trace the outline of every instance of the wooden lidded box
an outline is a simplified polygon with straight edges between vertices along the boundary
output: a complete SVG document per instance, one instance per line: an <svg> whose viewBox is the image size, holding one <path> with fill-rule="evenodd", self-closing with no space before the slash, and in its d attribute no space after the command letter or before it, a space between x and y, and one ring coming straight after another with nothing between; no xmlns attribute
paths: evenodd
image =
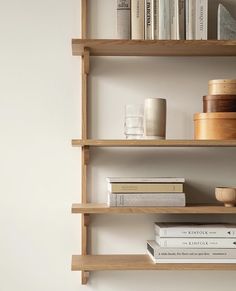
<svg viewBox="0 0 236 291"><path fill-rule="evenodd" d="M231 79L233 80L227 79L224 79L220 80L210 80L208 84L208 94L211 95L236 95L236 79Z"/></svg>
<svg viewBox="0 0 236 291"><path fill-rule="evenodd" d="M229 140L236 139L236 112L214 112L212 113L196 113L194 116L195 138L195 139L202 140Z"/></svg>
<svg viewBox="0 0 236 291"><path fill-rule="evenodd" d="M203 96L203 111L204 113L211 112L236 112L236 95L209 95L207 96Z"/></svg>

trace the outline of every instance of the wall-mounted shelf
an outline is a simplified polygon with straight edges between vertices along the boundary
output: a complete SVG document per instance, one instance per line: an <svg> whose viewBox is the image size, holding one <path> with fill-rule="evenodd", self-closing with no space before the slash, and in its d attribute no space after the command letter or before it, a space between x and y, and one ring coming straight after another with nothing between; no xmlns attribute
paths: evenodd
<svg viewBox="0 0 236 291"><path fill-rule="evenodd" d="M236 270L236 264L155 264L148 255L129 255L90 255L82 256L76 255L72 256L72 270L75 271L83 270L84 271L93 271L116 270Z"/></svg>
<svg viewBox="0 0 236 291"><path fill-rule="evenodd" d="M226 207L217 205L203 204L192 204L185 207L109 207L105 204L93 203L88 203L84 204L72 204L72 213L93 214L151 214L236 214L236 207Z"/></svg>
<svg viewBox="0 0 236 291"><path fill-rule="evenodd" d="M84 53L84 49L88 48L91 56L236 56L236 41L200 40L130 40L119 40L109 39L103 40L99 39L72 39L72 47L73 55L78 56L82 56Z"/></svg>
<svg viewBox="0 0 236 291"><path fill-rule="evenodd" d="M81 147L81 146L100 147L236 147L236 140L173 140L117 140L97 140L85 139L87 140L81 139L76 139L72 140L72 145L76 147L76 146Z"/></svg>

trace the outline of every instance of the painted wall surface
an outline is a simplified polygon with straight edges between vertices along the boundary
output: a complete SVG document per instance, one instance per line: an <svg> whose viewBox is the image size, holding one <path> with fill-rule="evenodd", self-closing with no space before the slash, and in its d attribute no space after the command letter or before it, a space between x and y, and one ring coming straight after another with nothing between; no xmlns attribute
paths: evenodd
<svg viewBox="0 0 236 291"><path fill-rule="evenodd" d="M81 133L80 58L71 57L71 37L80 37L80 0L41 0L1 1L0 13L1 52L0 57L0 121L1 142L0 161L1 176L0 189L0 227L1 231L0 248L0 291L75 291L79 290L98 291L141 291L145 290L178 291L196 290L235 291L235 272L171 271L102 272L92 273L89 286L80 286L80 272L70 272L71 255L80 253L80 215L70 215L71 202L80 202L80 149L70 147L71 138L79 138ZM123 138L124 106L128 103L142 103L146 97L162 97L168 99L167 138L189 139L193 138L193 113L202 111L202 96L207 94L207 83L209 79L222 78L236 78L236 58L175 58L122 58L92 58L89 86L90 108L90 138ZM89 183L90 201L97 202L106 202L106 176L178 176L187 178L186 192L188 202L214 202L214 188L219 185L236 185L236 148L170 149L107 149L92 150ZM233 216L204 215L200 216L122 215L110 216L96 215L91 218L91 250L94 254L125 253L145 253L145 240L153 238L153 221L210 221L214 222L235 221ZM116 30L115 21L116 0L89 0L90 28L90 38L113 38ZM217 1L210 0L210 36L215 34L214 23ZM236 0L222 0L232 13L236 18Z"/></svg>

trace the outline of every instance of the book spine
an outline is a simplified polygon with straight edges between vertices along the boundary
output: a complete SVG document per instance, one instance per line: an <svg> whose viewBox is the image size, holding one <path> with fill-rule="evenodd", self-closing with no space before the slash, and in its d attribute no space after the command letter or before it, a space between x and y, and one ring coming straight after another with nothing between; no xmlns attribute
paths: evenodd
<svg viewBox="0 0 236 291"><path fill-rule="evenodd" d="M168 40L171 38L170 27L170 0L159 0L159 39L164 40Z"/></svg>
<svg viewBox="0 0 236 291"><path fill-rule="evenodd" d="M153 18L153 39L159 39L159 0L153 0L153 16L152 14ZM172 181L168 181L166 182L170 182ZM177 182L176 180L175 182Z"/></svg>
<svg viewBox="0 0 236 291"><path fill-rule="evenodd" d="M146 40L150 40L153 39L153 16L152 18L153 12L153 0L145 0L145 38Z"/></svg>
<svg viewBox="0 0 236 291"><path fill-rule="evenodd" d="M189 38L187 39L192 40L194 40L196 36L195 31L195 27L196 11L196 0L189 0Z"/></svg>
<svg viewBox="0 0 236 291"><path fill-rule="evenodd" d="M174 193L172 194L150 194L146 193L142 194L118 194L108 193L108 205L111 207L135 206L152 207L167 207L171 206L175 207L177 206L182 207L186 205L185 197L185 193L179 194Z"/></svg>
<svg viewBox="0 0 236 291"><path fill-rule="evenodd" d="M120 39L130 39L131 27L131 4L130 0L117 0L117 38Z"/></svg>
<svg viewBox="0 0 236 291"><path fill-rule="evenodd" d="M171 192L182 193L183 191L183 184L164 184L150 183L152 184L144 183L146 184L138 183L123 183L125 184L119 183L109 183L108 186L108 191L114 193L128 193L126 192L133 193L148 192L152 193L159 192L163 192L167 193Z"/></svg>
<svg viewBox="0 0 236 291"><path fill-rule="evenodd" d="M178 0L170 0L170 22L171 38L172 40L176 40L177 38L177 33L178 17Z"/></svg>
<svg viewBox="0 0 236 291"><path fill-rule="evenodd" d="M208 36L208 0L198 0L196 4L196 39L199 40L207 40Z"/></svg>
<svg viewBox="0 0 236 291"><path fill-rule="evenodd" d="M195 248L197 249L191 248L193 249L177 248L162 248L158 246L155 242L156 241L148 241L147 244L147 249L152 255L155 259L236 259L236 249L201 249Z"/></svg>
<svg viewBox="0 0 236 291"><path fill-rule="evenodd" d="M154 262L154 263L159 264L180 264L234 264L236 263L236 259L158 259L152 258Z"/></svg>
<svg viewBox="0 0 236 291"><path fill-rule="evenodd" d="M185 0L185 36L186 40L189 40L189 0Z"/></svg>
<svg viewBox="0 0 236 291"><path fill-rule="evenodd" d="M158 236L155 237L156 242L161 246L159 247L178 248L236 248L236 239L226 238L174 238L161 238Z"/></svg>
<svg viewBox="0 0 236 291"><path fill-rule="evenodd" d="M131 28L132 34L131 32L132 38L133 39L139 39L143 40L144 38L144 0L132 0L131 5Z"/></svg>
<svg viewBox="0 0 236 291"><path fill-rule="evenodd" d="M171 228L170 227L166 228L158 227L158 225L155 225L155 234L161 237L172 238L170 237L199 238L205 237L210 238L210 237L225 238L231 238L236 237L236 229L230 228L202 228L203 229L197 228L179 228L181 227L173 228L175 227Z"/></svg>
<svg viewBox="0 0 236 291"><path fill-rule="evenodd" d="M109 183L183 183L181 184L185 183L185 179L183 178L133 178L125 177L127 178L121 177L122 178L115 177L117 178L106 178L106 181Z"/></svg>
<svg viewBox="0 0 236 291"><path fill-rule="evenodd" d="M177 39L184 40L185 38L185 0L178 0L178 20L177 35Z"/></svg>

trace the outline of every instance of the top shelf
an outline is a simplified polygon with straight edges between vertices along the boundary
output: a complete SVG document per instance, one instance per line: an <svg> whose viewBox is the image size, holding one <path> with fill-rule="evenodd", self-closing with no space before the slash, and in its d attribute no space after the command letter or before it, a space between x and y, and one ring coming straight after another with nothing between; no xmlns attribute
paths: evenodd
<svg viewBox="0 0 236 291"><path fill-rule="evenodd" d="M82 56L85 48L90 48L90 56L236 56L236 40L226 40L228 41L218 40L133 40L95 39L72 39L72 51L74 56Z"/></svg>

